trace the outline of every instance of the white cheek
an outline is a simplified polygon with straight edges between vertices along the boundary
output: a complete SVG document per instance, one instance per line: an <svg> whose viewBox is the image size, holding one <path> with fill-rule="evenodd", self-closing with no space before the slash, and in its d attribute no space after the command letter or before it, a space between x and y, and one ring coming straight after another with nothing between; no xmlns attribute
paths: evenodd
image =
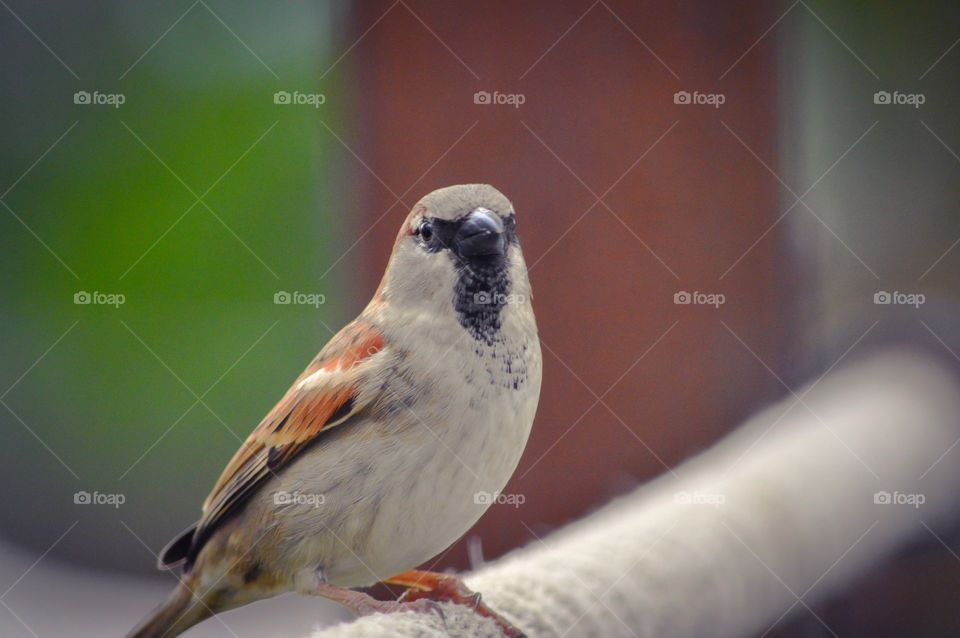
<svg viewBox="0 0 960 638"><path fill-rule="evenodd" d="M422 309L436 311L451 306L451 295L457 278L454 266L446 250L430 254L412 241L405 245L397 247L386 274L386 292L390 302L405 305L419 305Z"/></svg>

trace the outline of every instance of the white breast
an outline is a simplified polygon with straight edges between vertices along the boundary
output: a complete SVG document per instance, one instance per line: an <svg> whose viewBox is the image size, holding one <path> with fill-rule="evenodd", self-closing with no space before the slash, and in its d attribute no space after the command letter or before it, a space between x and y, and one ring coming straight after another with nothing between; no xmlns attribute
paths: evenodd
<svg viewBox="0 0 960 638"><path fill-rule="evenodd" d="M490 506L490 496L500 492L516 468L530 432L540 391L541 365L539 344L530 312L530 323L506 316L501 338L489 345L476 341L458 325L439 325L435 318L408 317L402 324L405 334L388 336L388 343L421 343L424 347L384 353L390 360L368 390L381 394L369 419L335 429L313 449L294 461L265 493L277 490L322 495L320 507L289 509L289 520L273 515L279 537L289 539L283 556L294 565L317 565L331 583L346 586L367 585L423 564L461 537Z"/></svg>

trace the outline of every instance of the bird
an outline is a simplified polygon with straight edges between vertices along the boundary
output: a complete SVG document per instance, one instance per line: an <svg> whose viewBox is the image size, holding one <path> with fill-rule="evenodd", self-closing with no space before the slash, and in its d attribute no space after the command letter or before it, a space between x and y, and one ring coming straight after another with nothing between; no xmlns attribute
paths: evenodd
<svg viewBox="0 0 960 638"><path fill-rule="evenodd" d="M443 612L437 602L464 604L496 622L506 636L521 636L520 630L490 608L455 575L415 570L463 536L501 493L518 464L532 428L541 390L542 358L526 263L521 249L513 204L499 191L486 183L441 187L418 200L402 223L380 284L366 308L327 343L238 449L203 503L199 520L171 541L158 555L158 568L179 571L179 582L168 598L128 634L127 638L172 638L218 613L290 591L334 600L359 614L409 610ZM398 600L378 600L357 589L381 582L401 586L406 590Z"/></svg>

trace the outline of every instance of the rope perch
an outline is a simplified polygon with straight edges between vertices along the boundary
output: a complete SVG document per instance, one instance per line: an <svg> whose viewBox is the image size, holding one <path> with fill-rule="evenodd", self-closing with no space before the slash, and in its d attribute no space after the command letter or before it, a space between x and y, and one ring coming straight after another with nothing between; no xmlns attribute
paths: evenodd
<svg viewBox="0 0 960 638"><path fill-rule="evenodd" d="M808 604L849 587L854 579L906 543L948 530L960 486L960 463L947 452L960 437L960 389L953 371L919 352L890 350L850 364L760 413L715 447L588 517L508 555L467 576L466 583L531 638L570 636L702 638L758 635L790 613L809 613ZM494 624L457 605L442 605L444 614L400 614L371 616L316 632L313 638L336 638L452 636L498 637Z"/></svg>

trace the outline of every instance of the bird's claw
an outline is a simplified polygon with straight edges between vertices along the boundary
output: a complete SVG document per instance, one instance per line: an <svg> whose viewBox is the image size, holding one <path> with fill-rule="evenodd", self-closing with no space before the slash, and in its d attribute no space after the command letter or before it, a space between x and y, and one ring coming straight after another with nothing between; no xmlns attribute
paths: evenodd
<svg viewBox="0 0 960 638"><path fill-rule="evenodd" d="M493 620L497 626L506 638L525 638L524 634L510 622L483 603L481 594L470 590L460 579L455 576L444 574L439 574L431 581L431 589L409 588L398 598L397 603L401 605L414 605L421 602L428 601L433 603L446 602L466 606L479 615Z"/></svg>

